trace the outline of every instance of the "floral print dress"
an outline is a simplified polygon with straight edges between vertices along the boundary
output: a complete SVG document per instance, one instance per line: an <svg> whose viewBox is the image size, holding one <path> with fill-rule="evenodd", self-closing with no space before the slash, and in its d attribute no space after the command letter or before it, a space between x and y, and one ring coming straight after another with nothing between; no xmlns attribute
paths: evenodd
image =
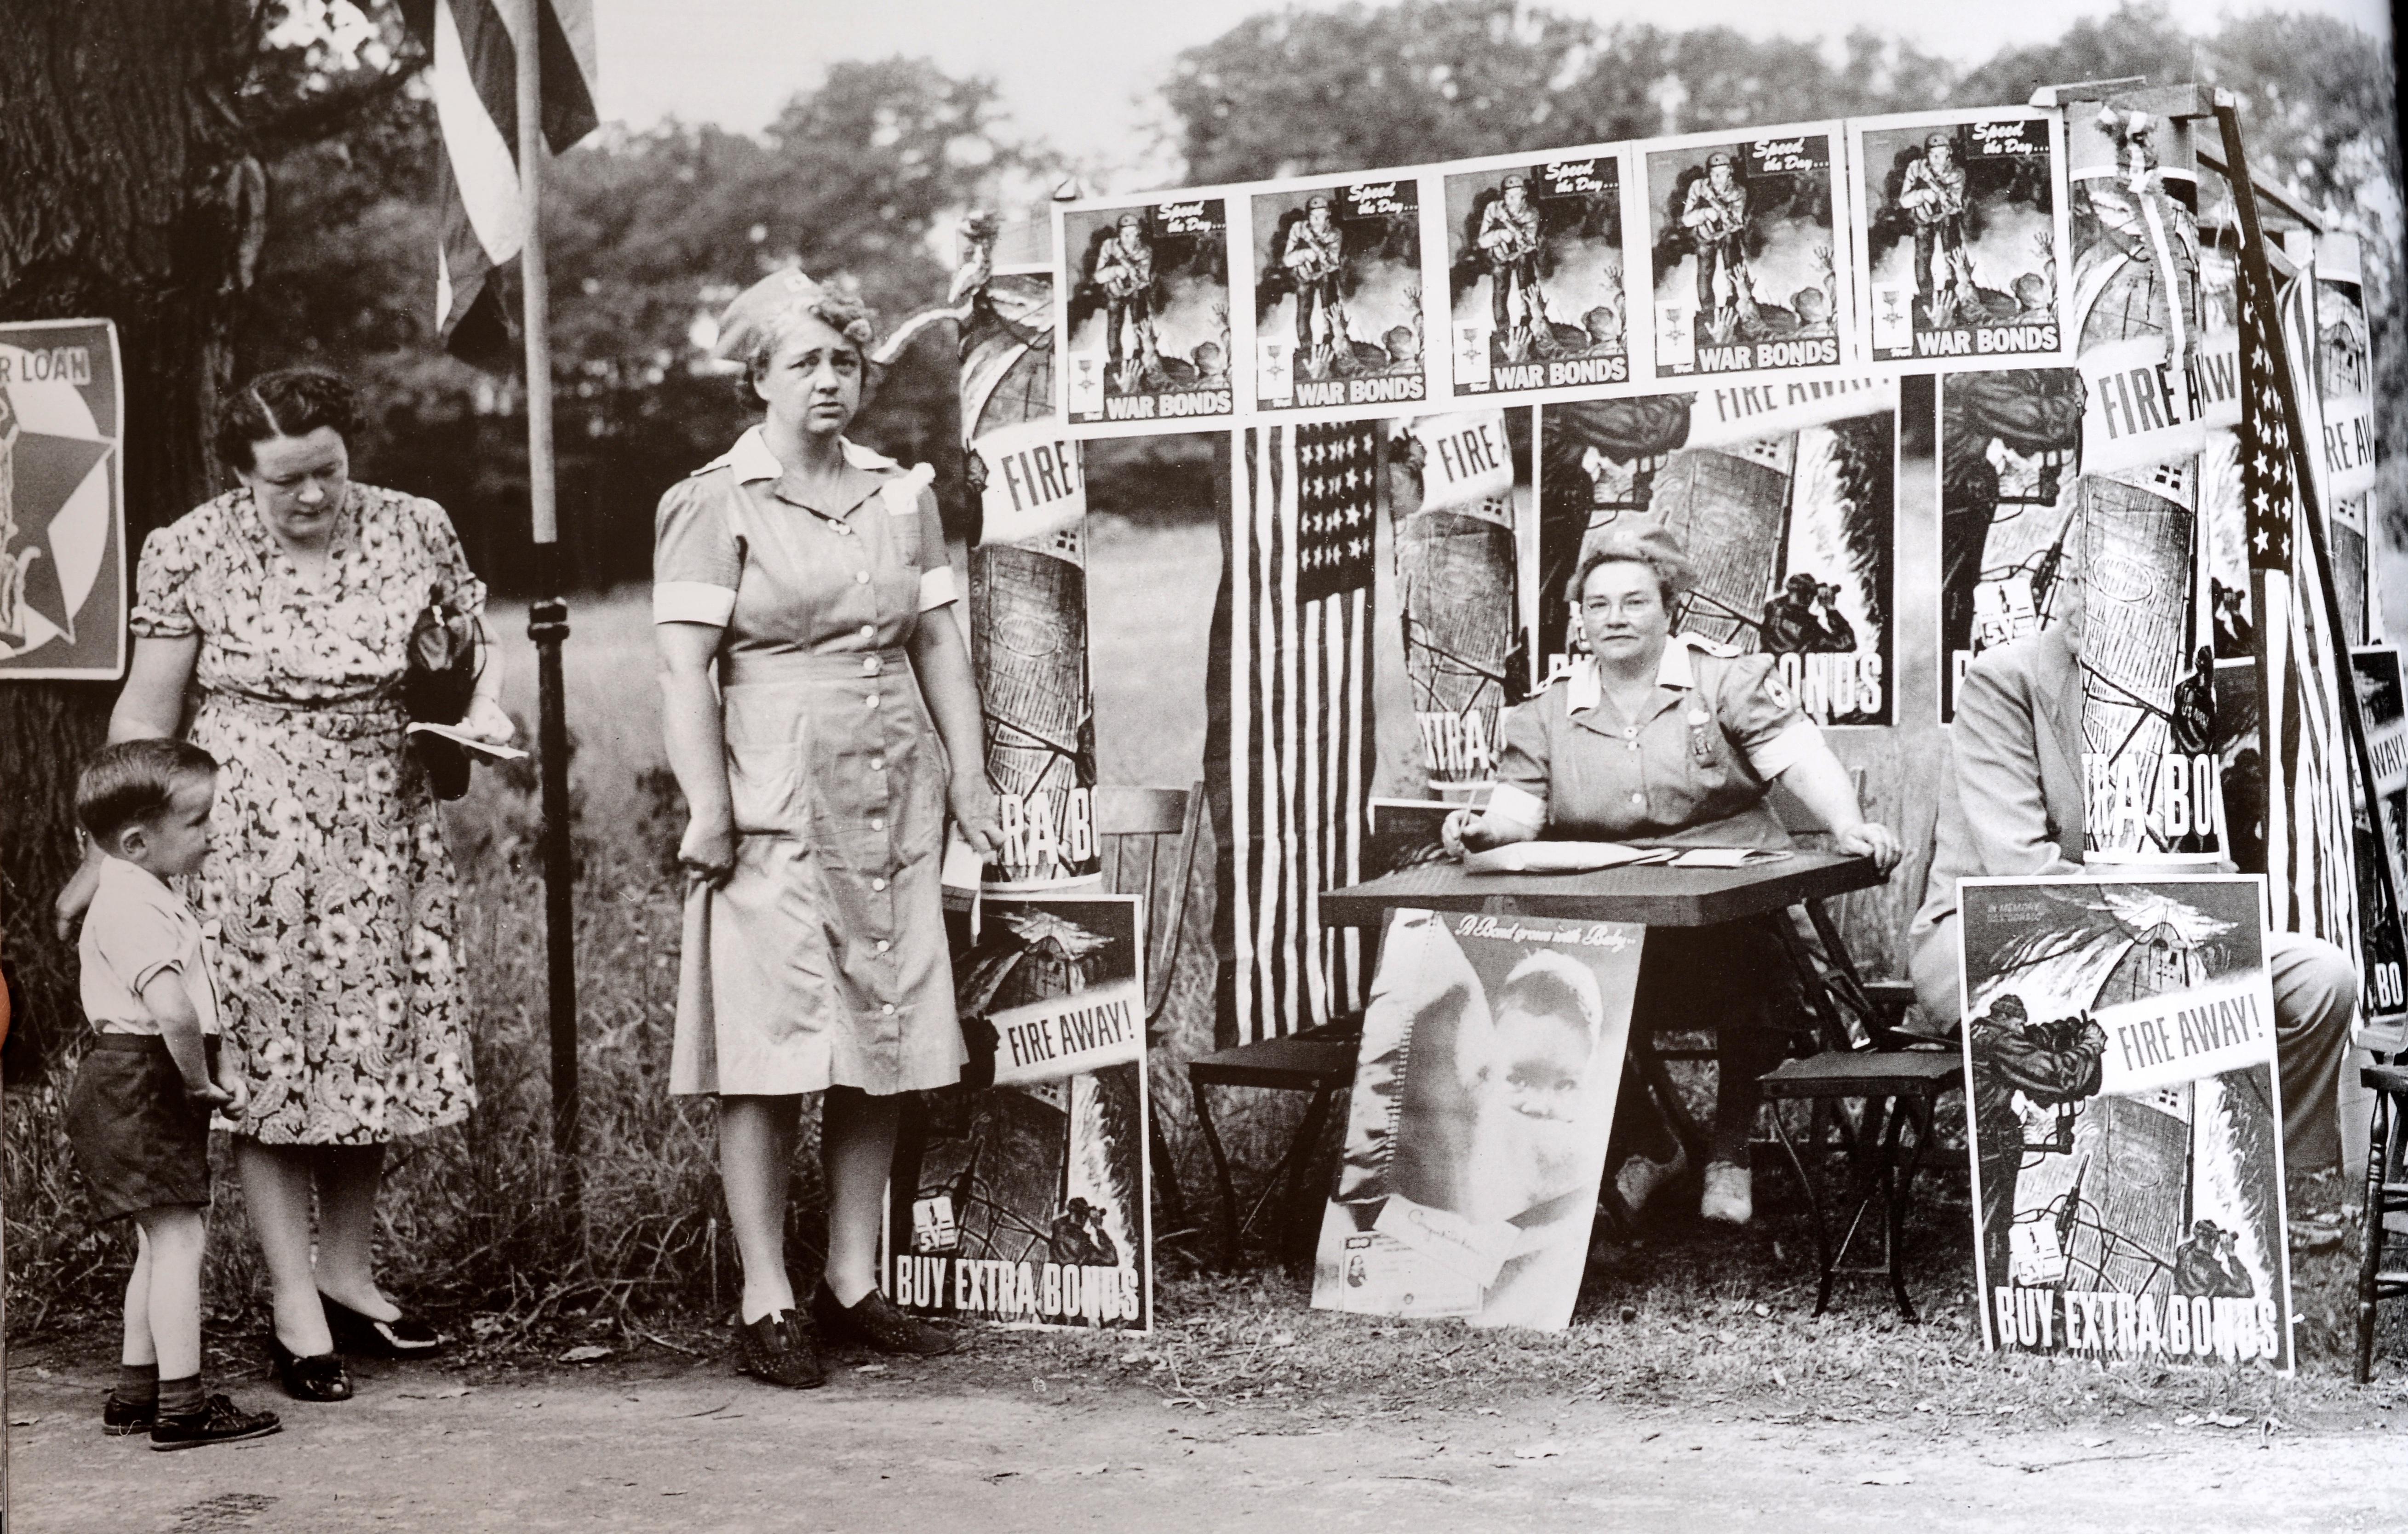
<svg viewBox="0 0 2408 1534"><path fill-rule="evenodd" d="M354 482L330 534L328 574L308 581L271 535L247 488L217 497L150 536L142 549L130 628L138 638L198 638L194 680L202 697L186 735L221 762L209 858L186 885L216 962L228 1046L239 1050L254 1098L235 1129L266 1143L371 1145L462 1121L475 1102L458 960L455 879L425 774L404 749L406 716L398 696L413 620L434 593L463 611L480 614L486 596L442 508L425 499Z"/></svg>

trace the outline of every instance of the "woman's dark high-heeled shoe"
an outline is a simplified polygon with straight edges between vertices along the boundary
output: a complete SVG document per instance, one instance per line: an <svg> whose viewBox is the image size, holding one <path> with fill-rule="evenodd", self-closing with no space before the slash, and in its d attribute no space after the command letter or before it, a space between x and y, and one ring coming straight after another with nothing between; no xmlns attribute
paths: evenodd
<svg viewBox="0 0 2408 1534"><path fill-rule="evenodd" d="M294 1355L271 1330L264 1339L276 1377L286 1393L294 1399L314 1402L334 1402L350 1399L353 1390L340 1354L335 1352L308 1355Z"/></svg>
<svg viewBox="0 0 2408 1534"><path fill-rule="evenodd" d="M404 1314L390 1322L371 1318L320 1292L320 1297L337 1349L351 1355L391 1358L425 1358L441 1353L445 1339L425 1323Z"/></svg>

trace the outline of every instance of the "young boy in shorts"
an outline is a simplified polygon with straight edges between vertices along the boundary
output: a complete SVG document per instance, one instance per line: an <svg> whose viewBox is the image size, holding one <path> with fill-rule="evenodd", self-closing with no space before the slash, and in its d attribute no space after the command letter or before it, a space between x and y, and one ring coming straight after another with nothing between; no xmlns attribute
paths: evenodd
<svg viewBox="0 0 2408 1534"><path fill-rule="evenodd" d="M239 1072L218 1051L221 1024L197 919L164 881L195 871L208 853L217 764L206 752L179 740L152 738L108 746L88 763L78 782L77 817L107 854L79 939L81 1003L97 1035L77 1072L67 1105L67 1133L100 1220L134 1219L139 1249L126 1295L120 1380L104 1407L104 1430L114 1436L148 1430L155 1451L263 1437L281 1426L275 1413L244 1412L223 1395L205 1395L200 1376L200 1283L209 1191L208 1132L211 1109L238 1117L250 1097Z"/></svg>

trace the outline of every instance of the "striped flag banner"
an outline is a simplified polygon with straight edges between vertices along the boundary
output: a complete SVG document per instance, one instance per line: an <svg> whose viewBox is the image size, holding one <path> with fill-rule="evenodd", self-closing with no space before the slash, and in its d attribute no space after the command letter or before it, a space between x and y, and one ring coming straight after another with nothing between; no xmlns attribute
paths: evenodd
<svg viewBox="0 0 2408 1534"><path fill-rule="evenodd" d="M452 351L494 351L512 330L507 307L487 279L518 258L527 236L518 175L518 122L515 73L521 20L531 9L538 34L544 138L553 155L564 152L599 125L595 104L596 71L592 0L401 0L406 23L432 58L429 75L444 151L438 195L444 214L437 251L435 314L439 335Z"/></svg>
<svg viewBox="0 0 2408 1534"><path fill-rule="evenodd" d="M1358 881L1375 756L1369 648L1380 439L1377 424L1355 423L1257 427L1232 434L1227 556L1215 633L1227 638L1215 667L1207 772L1226 775L1215 795L1219 848L1217 935L1224 958L1216 1031L1223 1046L1282 1036L1360 1008L1366 982L1360 934L1323 927L1319 893Z"/></svg>
<svg viewBox="0 0 2408 1534"><path fill-rule="evenodd" d="M2313 337L2313 317L2290 313L2307 301L2313 283L2296 279L2279 295L2263 255L2251 251L2241 263L2243 365L2241 466L2259 647L2266 785L2266 863L2272 927L2318 937L2340 946L2364 974L2354 852L2353 793L2339 690L2347 681L2338 637L2330 631L2317 562L2303 527L2289 420L2283 405L2276 345L2283 330ZM2313 356L2313 350L2293 350L2290 356Z"/></svg>

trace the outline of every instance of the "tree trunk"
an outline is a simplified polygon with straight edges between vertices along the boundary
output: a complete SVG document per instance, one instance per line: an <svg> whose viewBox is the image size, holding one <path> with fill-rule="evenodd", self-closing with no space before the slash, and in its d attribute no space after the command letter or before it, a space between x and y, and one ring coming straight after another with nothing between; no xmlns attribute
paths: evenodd
<svg viewBox="0 0 2408 1534"><path fill-rule="evenodd" d="M117 323L125 378L124 475L129 561L147 534L208 496L212 490L205 431L227 366L226 340L237 296L241 219L230 195L249 157L232 105L257 52L259 19L249 0L0 0L0 321L104 317ZM79 859L71 810L75 770L101 738L115 684L0 681L0 932L27 989L29 1043L46 1056L77 1025L74 950L50 936L50 902Z"/></svg>

